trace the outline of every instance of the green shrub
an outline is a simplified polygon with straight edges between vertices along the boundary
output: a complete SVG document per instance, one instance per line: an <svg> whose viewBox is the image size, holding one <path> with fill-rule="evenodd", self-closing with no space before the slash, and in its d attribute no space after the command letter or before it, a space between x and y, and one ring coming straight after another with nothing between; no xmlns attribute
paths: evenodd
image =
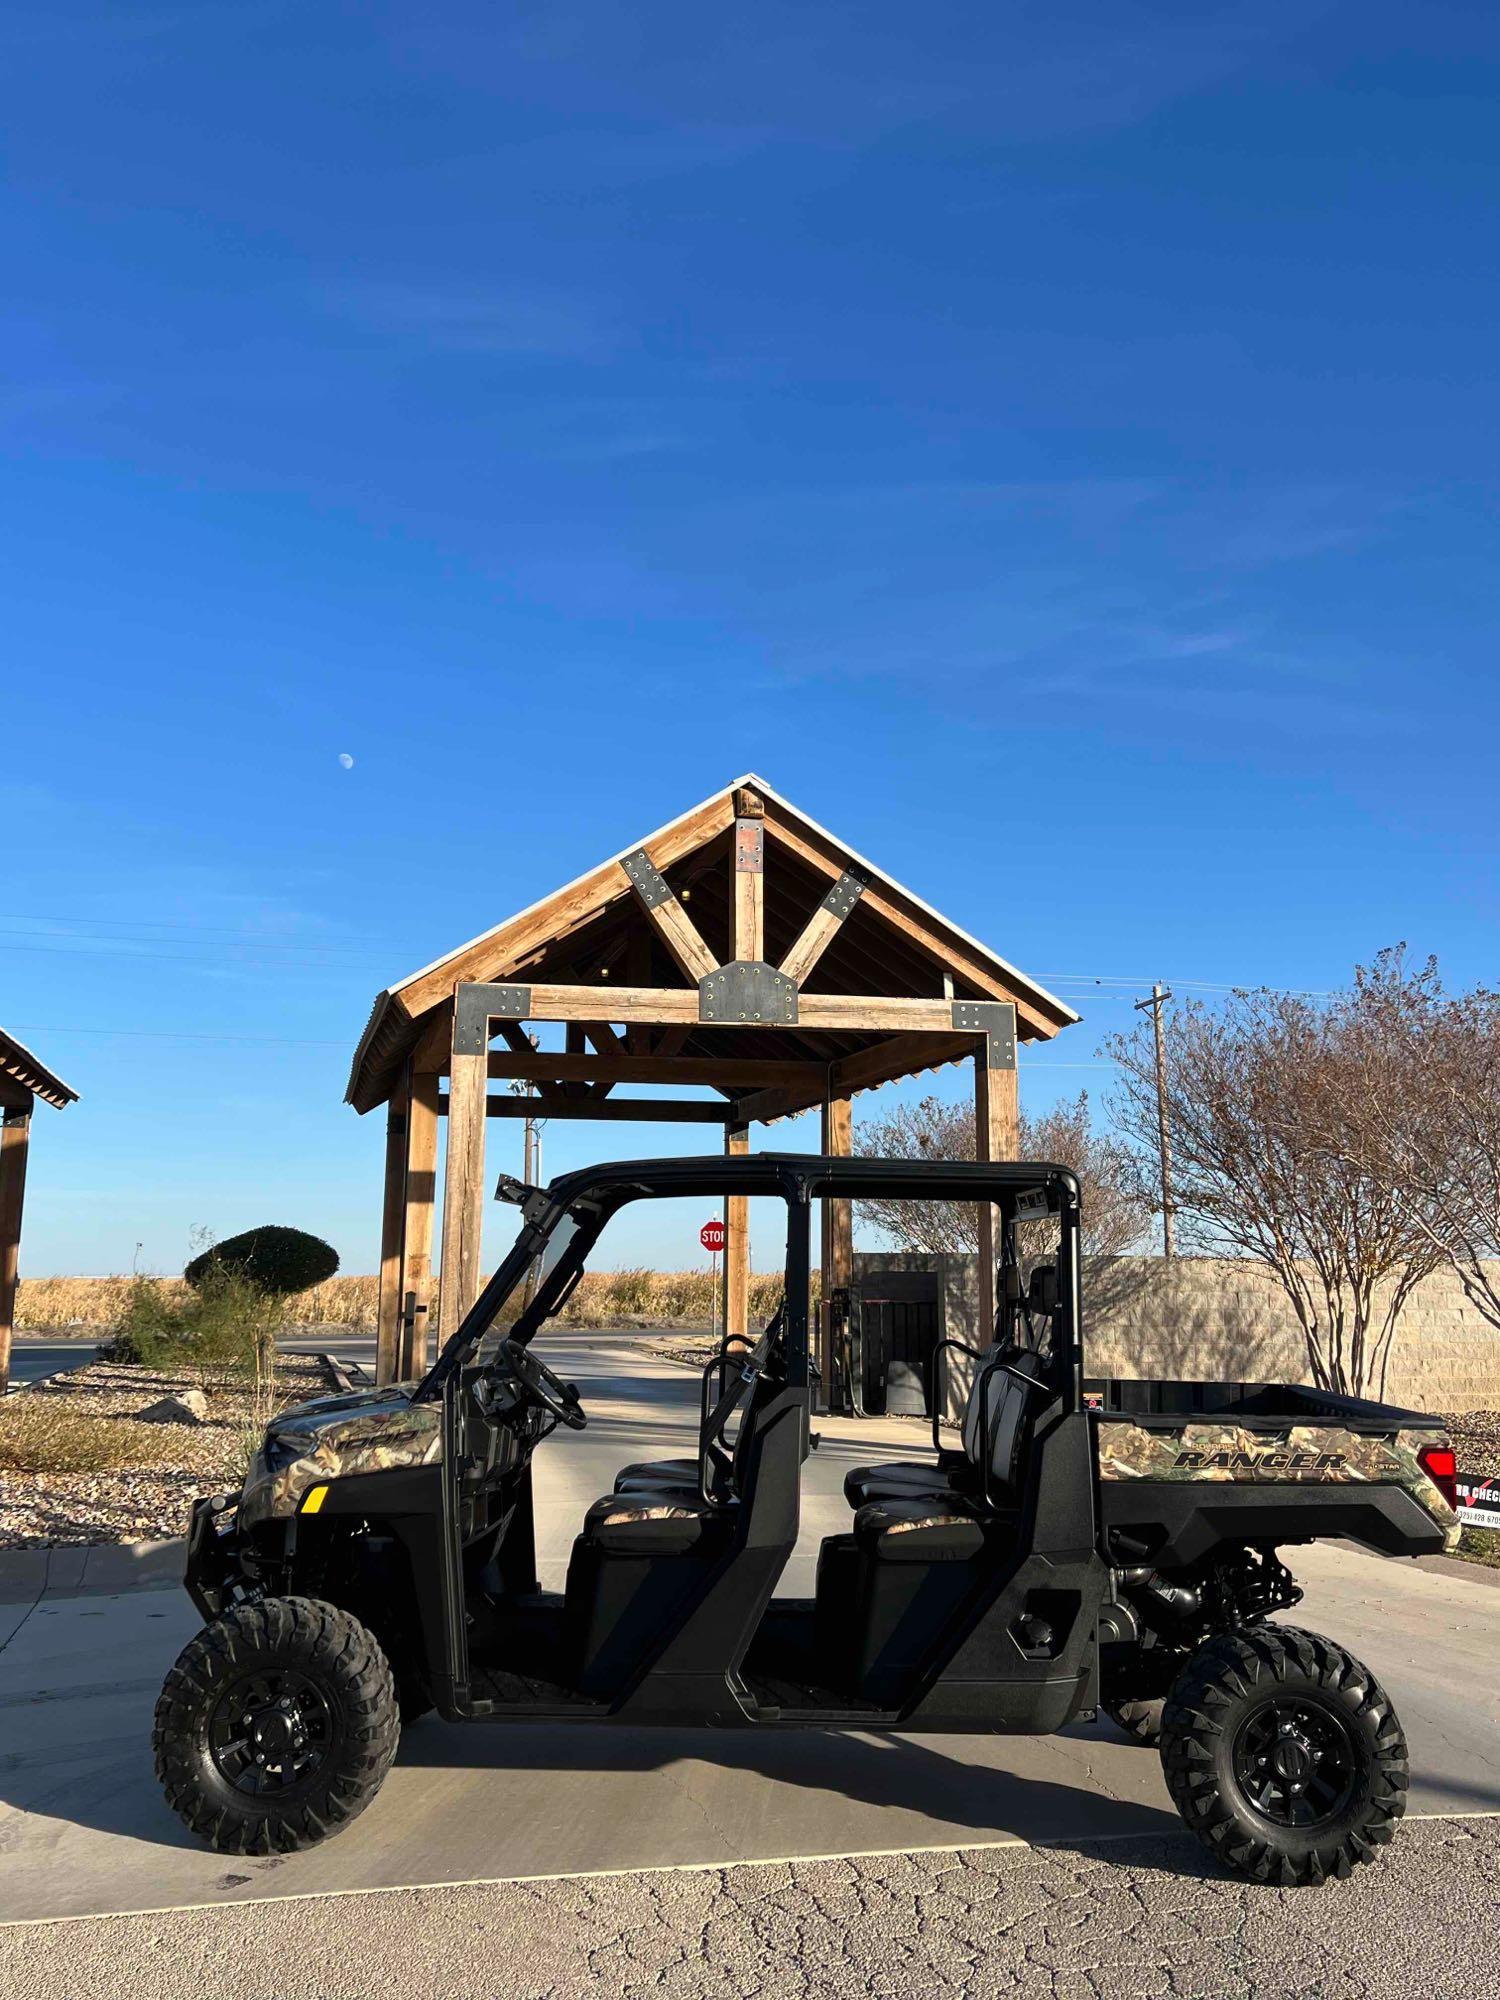
<svg viewBox="0 0 1500 2000"><path fill-rule="evenodd" d="M233 1269L204 1274L197 1289L180 1293L144 1276L133 1280L108 1350L112 1359L164 1368L191 1368L231 1377L263 1370L286 1317L285 1301L269 1295Z"/></svg>
<svg viewBox="0 0 1500 2000"><path fill-rule="evenodd" d="M213 1245L187 1263L183 1276L192 1289L202 1292L216 1278L232 1272L267 1296L284 1297L300 1293L333 1277L340 1266L337 1253L329 1244L306 1232L279 1225L263 1225Z"/></svg>

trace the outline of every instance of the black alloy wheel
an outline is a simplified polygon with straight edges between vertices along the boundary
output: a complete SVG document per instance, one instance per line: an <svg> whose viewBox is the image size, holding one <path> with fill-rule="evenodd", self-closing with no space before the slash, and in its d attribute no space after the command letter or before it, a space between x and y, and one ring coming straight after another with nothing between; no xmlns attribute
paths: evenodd
<svg viewBox="0 0 1500 2000"><path fill-rule="evenodd" d="M238 1606L203 1629L184 1649L167 1677L157 1706L153 1742L157 1773L168 1803L190 1829L219 1852L261 1854L296 1851L322 1840L360 1813L375 1795L396 1752L400 1729L397 1693L390 1666L373 1633L350 1613L320 1600L288 1596Z"/></svg>
<svg viewBox="0 0 1500 2000"><path fill-rule="evenodd" d="M255 1799L284 1791L315 1776L335 1739L336 1719L327 1689L293 1669L271 1669L248 1674L222 1692L208 1717L208 1746L215 1767L229 1785Z"/></svg>
<svg viewBox="0 0 1500 2000"><path fill-rule="evenodd" d="M1187 1660L1164 1705L1160 1751L1167 1786L1186 1824L1224 1865L1259 1882L1299 1886L1347 1876L1391 1839L1405 1808L1408 1779L1407 1744L1390 1699L1367 1666L1319 1634L1266 1623L1213 1637Z"/></svg>
<svg viewBox="0 0 1500 2000"><path fill-rule="evenodd" d="M1309 1829L1334 1819L1346 1806L1354 1789L1356 1770L1354 1747L1342 1715L1322 1702L1273 1696L1249 1713L1239 1727L1232 1751L1234 1772L1240 1786L1255 1810L1278 1827Z"/></svg>

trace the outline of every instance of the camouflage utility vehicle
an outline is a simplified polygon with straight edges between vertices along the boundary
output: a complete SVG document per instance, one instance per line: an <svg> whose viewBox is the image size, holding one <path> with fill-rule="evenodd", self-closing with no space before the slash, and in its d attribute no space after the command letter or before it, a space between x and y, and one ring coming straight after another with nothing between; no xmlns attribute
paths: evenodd
<svg viewBox="0 0 1500 2000"><path fill-rule="evenodd" d="M190 1531L186 1585L207 1623L170 1671L156 1712L155 1759L169 1801L193 1830L226 1852L289 1850L323 1839L372 1800L396 1751L401 1725L433 1706L449 1721L935 1731L1053 1732L1100 1707L1159 1749L1179 1812L1225 1863L1262 1880L1299 1884L1345 1874L1391 1836L1407 1791L1406 1745L1391 1703L1371 1673L1331 1640L1273 1620L1301 1597L1279 1551L1325 1536L1347 1537L1392 1557L1441 1552L1455 1537L1453 1456L1437 1419L1297 1386L1086 1379L1084 1368L1078 1183L1064 1168L762 1156L607 1164L533 1189L501 1184L521 1210L516 1244L422 1381L306 1403L272 1422L242 1491L198 1503ZM758 1337L727 1340L703 1373L697 1447L692 1457L624 1466L580 1521L563 1590L539 1586L532 1500L532 1454L552 1433L588 1424L578 1391L542 1360L538 1341L613 1219L631 1203L682 1196L760 1196L785 1225L785 1299ZM933 1359L933 1405L967 1394L948 1445L934 1419L932 1454L850 1470L847 1526L821 1543L813 1598L776 1594L799 1533L799 1474L810 1447L809 1246L813 1202L876 1197L993 1206L998 1312L983 1350L944 1340Z"/></svg>

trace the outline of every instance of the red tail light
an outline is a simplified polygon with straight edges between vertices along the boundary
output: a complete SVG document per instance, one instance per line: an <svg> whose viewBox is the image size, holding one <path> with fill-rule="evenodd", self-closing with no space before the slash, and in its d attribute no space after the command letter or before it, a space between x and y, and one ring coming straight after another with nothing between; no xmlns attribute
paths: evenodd
<svg viewBox="0 0 1500 2000"><path fill-rule="evenodd" d="M1458 1506L1456 1455L1451 1447L1431 1445L1421 1448L1418 1453L1418 1460L1423 1469L1439 1490L1447 1504L1456 1511Z"/></svg>

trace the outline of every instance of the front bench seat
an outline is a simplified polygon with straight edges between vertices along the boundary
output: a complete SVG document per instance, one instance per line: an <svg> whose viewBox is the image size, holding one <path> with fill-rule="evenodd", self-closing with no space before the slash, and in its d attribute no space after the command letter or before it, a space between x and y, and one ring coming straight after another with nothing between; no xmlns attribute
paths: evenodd
<svg viewBox="0 0 1500 2000"><path fill-rule="evenodd" d="M582 1532L584 1539L603 1551L617 1553L679 1554L704 1549L726 1533L729 1514L725 1509L710 1507L686 1489L667 1493L614 1493L601 1497L586 1512Z"/></svg>

